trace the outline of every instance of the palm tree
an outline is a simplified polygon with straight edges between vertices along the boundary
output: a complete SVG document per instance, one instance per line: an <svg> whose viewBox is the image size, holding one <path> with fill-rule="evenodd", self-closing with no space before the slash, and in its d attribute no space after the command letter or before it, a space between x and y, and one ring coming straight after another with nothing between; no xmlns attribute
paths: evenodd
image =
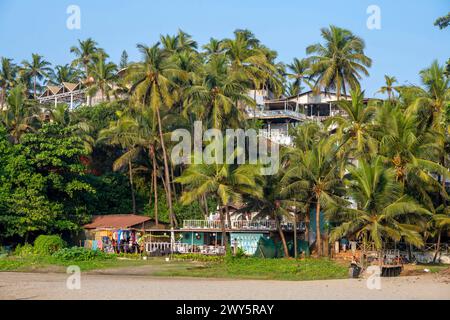
<svg viewBox="0 0 450 320"><path fill-rule="evenodd" d="M377 149L377 142L373 136L373 121L375 116L376 108L373 106L366 106L364 103L364 90L362 93L358 87L357 89L351 91L351 101L341 100L337 102L337 106L343 114L329 118L326 122L327 126L332 126L337 125L336 131L339 142L344 152L345 153L349 153L356 159L363 157L371 156Z"/></svg>
<svg viewBox="0 0 450 320"><path fill-rule="evenodd" d="M296 199L303 198L305 203L305 215L310 215L309 206L315 203L316 233L316 247L318 256L322 256L321 217L321 213L322 207L328 208L332 204L341 203L342 199L338 196L342 195L343 191L339 174L341 166L338 155L339 150L335 143L331 140L321 140L310 149L305 151L300 149L292 150L288 155L289 163L282 181L283 186L282 194L291 199Z"/></svg>
<svg viewBox="0 0 450 320"><path fill-rule="evenodd" d="M99 50L97 46L97 42L95 42L91 37L83 41L78 40L79 46L77 47L75 46L71 47L70 52L75 54L76 58L72 63L72 66L80 66L83 68L86 79L87 80L89 76L89 67Z"/></svg>
<svg viewBox="0 0 450 320"><path fill-rule="evenodd" d="M135 120L126 116L119 112L118 115L119 119L116 121L110 124L109 128L100 130L98 142L106 141L113 145L119 145L126 151L119 161L115 163L114 168L116 170L123 166L124 159L128 167L128 174L130 183L131 195L132 199L133 213L136 213L136 203L133 178L132 163L132 159L137 150L133 147L136 145L136 131L138 130L138 126Z"/></svg>
<svg viewBox="0 0 450 320"><path fill-rule="evenodd" d="M279 82L277 76L277 68L269 61L268 57L271 53L265 48L259 45L259 41L247 30L235 30L235 39L223 39L222 46L224 53L231 63L230 67L232 72L236 72L241 78L246 80L257 90L264 86L269 82L272 82L273 90L281 94L282 90L281 91L282 86Z"/></svg>
<svg viewBox="0 0 450 320"><path fill-rule="evenodd" d="M424 88L416 87L413 88L415 94L417 98L411 108L411 113L421 113L426 116L425 119L432 117L431 121L434 126L436 126L442 121L442 117L446 108L450 102L450 78L446 75L444 66L441 66L435 59L430 67L425 69L420 72L421 80Z"/></svg>
<svg viewBox="0 0 450 320"><path fill-rule="evenodd" d="M68 64L64 64L66 65L57 65L54 70L51 71L49 75L50 81L51 83L55 85L59 85L63 83L64 82L74 83L78 83L80 80L81 75L80 71L74 68L70 65Z"/></svg>
<svg viewBox="0 0 450 320"><path fill-rule="evenodd" d="M191 164L176 181L181 184L187 186L180 199L182 203L187 204L194 202L204 196L215 197L219 205L219 210L222 228L222 241L228 250L228 244L225 226L225 215L229 220L229 205L242 203L243 194L247 194L261 197L262 193L261 187L257 182L259 171L259 167L254 165L243 165L217 164ZM236 158L236 153L232 156Z"/></svg>
<svg viewBox="0 0 450 320"><path fill-rule="evenodd" d="M316 84L319 88L323 88L327 91L331 89L336 91L337 98L340 99L341 93L346 94L348 88L355 89L360 86L359 81L362 77L361 74L368 76L369 74L366 68L371 66L372 60L364 54L365 43L362 39L354 35L351 31L331 25L330 27L321 29L321 35L325 42L324 44L318 43L307 47L306 51L309 55L314 54L309 57L311 64L311 70L313 75L317 77Z"/></svg>
<svg viewBox="0 0 450 320"><path fill-rule="evenodd" d="M406 113L399 107L390 108L384 107L379 109L377 116L376 123L377 127L374 132L379 142L379 153L385 162L395 170L397 180L405 186L407 192L414 192L428 208L432 201L428 191L437 191L446 196L445 188L437 180L433 173L437 173L443 176L448 176L448 170L438 163L439 157L442 153L442 145L437 138L439 133L435 131L425 130L419 126L420 120L417 116L407 112Z"/></svg>
<svg viewBox="0 0 450 320"><path fill-rule="evenodd" d="M192 112L197 115L197 118L207 122L205 125L209 125L217 129L221 129L232 124L226 120L238 120L243 118L241 111L238 107L238 101L244 102L247 105L252 106L255 102L246 93L247 87L245 82L241 79L234 76L236 74L230 74L227 64L226 57L222 56L213 57L205 66L205 71L200 83L187 89L186 94L187 98L184 113Z"/></svg>
<svg viewBox="0 0 450 320"><path fill-rule="evenodd" d="M289 74L288 72L287 77L293 80L292 85L295 87L299 89L297 94L295 95L300 95L302 88L302 82L309 84L310 76L310 61L307 59L302 59L294 58L293 63L287 65L287 69L289 70Z"/></svg>
<svg viewBox="0 0 450 320"><path fill-rule="evenodd" d="M173 211L172 202L172 193L170 187L169 163L165 144L163 136L164 129L161 122L160 108L170 108L173 104L172 90L175 85L172 79L175 77L182 78L186 78L185 72L179 70L174 62L170 59L170 55L165 51L160 49L157 44L151 47L140 44L138 47L143 56L144 61L140 63L132 64L129 68L128 80L132 82L132 86L130 91L138 100L138 102L150 107L156 114L164 163L164 174L168 192L167 197L171 227L178 225Z"/></svg>
<svg viewBox="0 0 450 320"><path fill-rule="evenodd" d="M196 50L198 46L197 42L192 39L191 35L187 34L187 33L180 29L179 28L177 35L177 51L192 51Z"/></svg>
<svg viewBox="0 0 450 320"><path fill-rule="evenodd" d="M292 218L290 212L288 211L290 203L281 197L280 189L281 189L279 176L270 175L265 177L261 182L263 186L261 195L250 195L245 198L245 206L238 211L244 212L256 212L258 213L256 217L263 217L261 218L269 217L275 220L282 244L285 257L289 257L288 249L284 233L281 226L282 217Z"/></svg>
<svg viewBox="0 0 450 320"><path fill-rule="evenodd" d="M36 94L37 80L42 80L43 78L48 76L51 71L50 65L51 65L48 61L44 60L42 55L37 54L32 54L32 58L30 62L26 60L22 61L24 73L29 77L33 78L33 95L36 99Z"/></svg>
<svg viewBox="0 0 450 320"><path fill-rule="evenodd" d="M393 76L391 76L385 75L385 85L380 88L379 92L383 94L387 93L388 97L388 100L392 100L395 96L394 94L394 90L397 89L394 87L394 83L397 83L397 79Z"/></svg>
<svg viewBox="0 0 450 320"><path fill-rule="evenodd" d="M107 101L110 101L110 93L113 89L117 78L117 67L114 63L110 62L106 62L106 58L101 52L94 58L94 62L92 66L91 75L94 79L93 83L90 87L89 92L90 95L94 95L98 91L102 92L101 93L102 102L106 96Z"/></svg>
<svg viewBox="0 0 450 320"><path fill-rule="evenodd" d="M34 105L30 105L26 100L24 93L24 88L20 85L19 85L11 89L7 98L7 108L0 110L2 124L5 126L10 136L13 143L19 143L21 135L32 130L33 132L39 121L40 108Z"/></svg>
<svg viewBox="0 0 450 320"><path fill-rule="evenodd" d="M205 44L202 48L205 50L204 54L208 57L208 61L212 56L220 55L219 54L223 53L222 41L211 37L209 43Z"/></svg>
<svg viewBox="0 0 450 320"><path fill-rule="evenodd" d="M12 62L12 59L7 59L9 58L2 57L1 60L0 79L1 97L1 107L3 108L4 104L6 100L7 91L14 86L14 85L16 78L17 70L18 70L16 65Z"/></svg>
<svg viewBox="0 0 450 320"><path fill-rule="evenodd" d="M334 241L344 236L353 236L363 240L365 245L368 241L373 242L377 250L381 250L383 246L383 241L390 239L398 242L402 238L408 243L417 246L423 246L423 240L419 232L419 228L413 224L404 222L406 217L410 220L420 221L424 217L422 216L432 214L407 195L403 195L401 184L396 181L396 174L393 169L385 168L381 157L376 157L371 163L364 160L359 161L358 166L349 168L349 174L346 180L349 195L355 202L357 208L343 207L337 207L329 211L340 225L334 228L331 233L330 241Z"/></svg>

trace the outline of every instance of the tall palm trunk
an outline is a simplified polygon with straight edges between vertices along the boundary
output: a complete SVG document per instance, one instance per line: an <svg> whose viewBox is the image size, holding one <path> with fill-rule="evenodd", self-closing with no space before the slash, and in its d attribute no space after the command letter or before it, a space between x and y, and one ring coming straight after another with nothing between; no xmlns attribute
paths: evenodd
<svg viewBox="0 0 450 320"><path fill-rule="evenodd" d="M129 177L131 193L132 200L133 214L136 214L136 204L134 188L133 181L133 177L132 168L131 159L128 160L129 173Z"/></svg>
<svg viewBox="0 0 450 320"><path fill-rule="evenodd" d="M36 98L36 74L34 77L34 93L33 97Z"/></svg>
<svg viewBox="0 0 450 320"><path fill-rule="evenodd" d="M229 211L229 206L227 205L225 206L226 216L228 228L231 228L231 219Z"/></svg>
<svg viewBox="0 0 450 320"><path fill-rule="evenodd" d="M222 206L219 211L220 215L221 228L222 234L222 245L224 245L226 254L228 253L228 247L229 249L228 243L226 231L225 224L225 216L224 209L225 211L225 206Z"/></svg>
<svg viewBox="0 0 450 320"><path fill-rule="evenodd" d="M320 226L320 202L317 198L316 209L316 243L317 253L319 257L322 256L322 244Z"/></svg>
<svg viewBox="0 0 450 320"><path fill-rule="evenodd" d="M438 239L436 247L436 249L433 259L433 263L435 263L437 259L440 249L441 238L441 234L442 232L440 228L438 231Z"/></svg>
<svg viewBox="0 0 450 320"><path fill-rule="evenodd" d="M163 137L162 124L159 108L156 108L157 118L158 122L158 126L160 138L161 147L163 152L164 166L164 175L166 183L167 189L167 202L169 210L169 214L170 222L171 227L177 226L177 222L175 217L174 216L172 204L172 195L170 185L169 168L167 156L166 149Z"/></svg>
<svg viewBox="0 0 450 320"><path fill-rule="evenodd" d="M157 174L156 159L153 145L150 145L150 154L153 167L153 171L152 176L153 180L154 196L154 217L156 226L157 228L159 224L158 213L158 199L157 180Z"/></svg>
<svg viewBox="0 0 450 320"><path fill-rule="evenodd" d="M285 258L289 258L289 252L288 250L286 241L283 230L282 230L280 222L278 217L275 218L276 224L276 226L280 236L280 238L282 242L284 254Z"/></svg>
<svg viewBox="0 0 450 320"><path fill-rule="evenodd" d="M310 204L308 203L306 207L305 220L305 240L308 244L308 247L310 244L309 240L310 234Z"/></svg>

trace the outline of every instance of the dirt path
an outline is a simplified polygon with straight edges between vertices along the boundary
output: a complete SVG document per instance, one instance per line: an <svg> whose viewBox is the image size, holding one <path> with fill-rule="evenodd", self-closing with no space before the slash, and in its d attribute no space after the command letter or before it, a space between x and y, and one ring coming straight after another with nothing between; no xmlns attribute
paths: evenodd
<svg viewBox="0 0 450 320"><path fill-rule="evenodd" d="M190 300L199 299L235 299L239 300L250 299L446 299L450 299L450 278L437 275L391 278L382 278L382 290L368 290L365 280L351 280L353 279L294 282L288 281L223 280L214 279L158 278L143 275L139 276L104 274L82 274L81 279L81 290L68 290L66 286L67 274L43 273L0 273L0 299L159 299L163 300L170 299Z"/></svg>

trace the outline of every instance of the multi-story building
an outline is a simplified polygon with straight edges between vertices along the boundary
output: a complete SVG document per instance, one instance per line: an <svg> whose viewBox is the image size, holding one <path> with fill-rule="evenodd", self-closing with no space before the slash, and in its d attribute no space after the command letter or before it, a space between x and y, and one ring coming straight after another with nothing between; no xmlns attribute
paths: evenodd
<svg viewBox="0 0 450 320"><path fill-rule="evenodd" d="M339 110L336 105L337 97L335 93L327 93L323 91L316 93L312 91L305 92L295 96L274 99L273 95L269 91L261 90L255 91L253 90L248 94L256 100L256 108L247 107L246 111L249 119L258 119L263 121L263 129L262 133L274 142L286 145L291 144L291 139L289 135L289 129L309 120L321 121L331 116L338 114ZM343 95L341 99L349 100L351 96Z"/></svg>

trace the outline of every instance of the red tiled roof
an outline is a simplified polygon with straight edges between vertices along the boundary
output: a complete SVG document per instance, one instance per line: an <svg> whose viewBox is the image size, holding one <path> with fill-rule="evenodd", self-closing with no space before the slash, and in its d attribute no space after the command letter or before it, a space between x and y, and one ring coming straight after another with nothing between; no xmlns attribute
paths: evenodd
<svg viewBox="0 0 450 320"><path fill-rule="evenodd" d="M106 228L111 228L124 229L132 227L143 223L151 220L151 218L132 214L120 214L116 215L103 215L94 217L92 222L83 226L87 229Z"/></svg>

